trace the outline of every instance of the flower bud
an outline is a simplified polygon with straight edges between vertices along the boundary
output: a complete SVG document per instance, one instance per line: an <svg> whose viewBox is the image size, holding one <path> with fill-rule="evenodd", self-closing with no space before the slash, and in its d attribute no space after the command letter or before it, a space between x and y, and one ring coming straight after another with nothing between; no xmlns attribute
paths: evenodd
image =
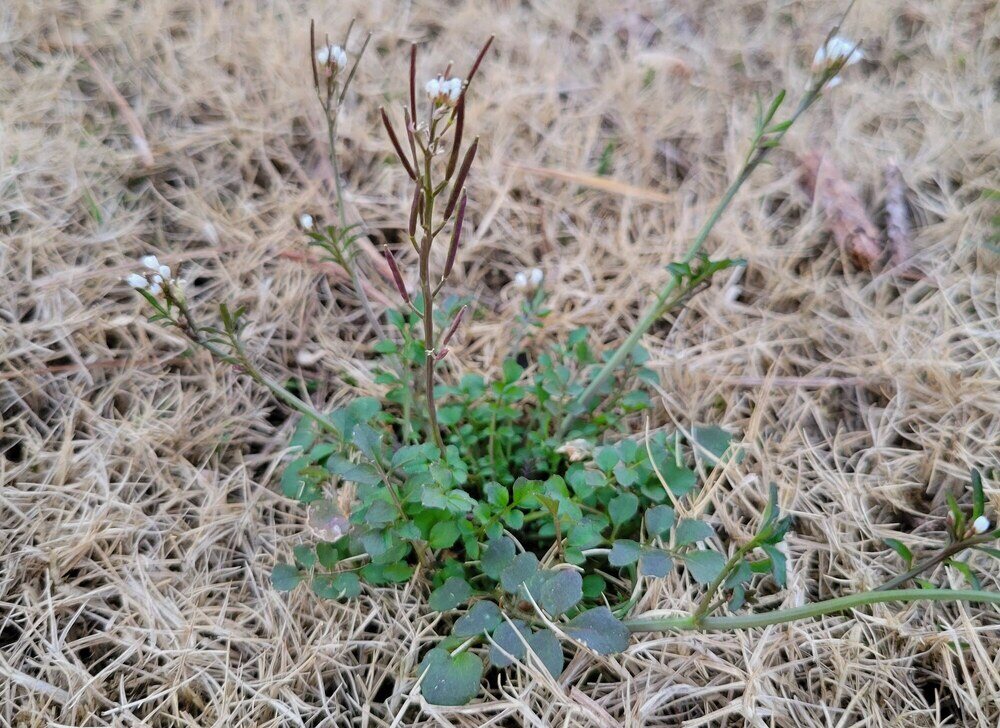
<svg viewBox="0 0 1000 728"><path fill-rule="evenodd" d="M989 519L985 516L981 515L974 520L972 526L976 534L982 534L989 530L991 526Z"/></svg>
<svg viewBox="0 0 1000 728"><path fill-rule="evenodd" d="M463 83L461 79L456 77L448 79L444 79L441 75L426 82L425 89L428 96L436 106L454 106L461 94Z"/></svg>
<svg viewBox="0 0 1000 728"><path fill-rule="evenodd" d="M300 227L304 230L310 230L313 228L314 222L313 218L309 213L305 213L299 216L299 221Z"/></svg>

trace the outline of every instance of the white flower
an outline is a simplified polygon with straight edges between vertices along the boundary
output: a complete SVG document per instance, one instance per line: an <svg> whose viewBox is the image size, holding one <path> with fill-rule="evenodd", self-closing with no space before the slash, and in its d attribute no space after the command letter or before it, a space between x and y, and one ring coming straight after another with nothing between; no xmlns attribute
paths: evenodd
<svg viewBox="0 0 1000 728"><path fill-rule="evenodd" d="M542 270L536 267L526 271L521 271L516 274L514 278L514 284L516 288L524 290L533 290L538 288L544 280L544 274Z"/></svg>
<svg viewBox="0 0 1000 728"><path fill-rule="evenodd" d="M346 66L347 62L347 56L345 51L338 45L329 45L319 49L316 53L316 59L319 65L325 66L329 64L336 68L342 68Z"/></svg>
<svg viewBox="0 0 1000 728"><path fill-rule="evenodd" d="M864 59L864 55L855 42L843 36L833 36L822 46L815 53L813 64L814 68L820 69L843 60L845 66L854 64Z"/></svg>
<svg viewBox="0 0 1000 728"><path fill-rule="evenodd" d="M440 75L428 81L425 85L425 90L428 96L435 105L444 105L453 106L457 101L461 93L463 84L462 79L455 77L449 79L445 79Z"/></svg>
<svg viewBox="0 0 1000 728"><path fill-rule="evenodd" d="M126 283L132 287L139 290L144 290L148 288L149 282L145 276L137 273L130 274L124 279Z"/></svg>
<svg viewBox="0 0 1000 728"><path fill-rule="evenodd" d="M313 218L310 214L306 213L300 216L299 221L300 226L305 230L308 230L312 229L314 222Z"/></svg>
<svg viewBox="0 0 1000 728"><path fill-rule="evenodd" d="M989 519L985 516L980 516L975 519L972 525L974 531L978 534L984 533L990 529L991 525Z"/></svg>
<svg viewBox="0 0 1000 728"><path fill-rule="evenodd" d="M144 266L150 270L156 271L160 268L160 264L156 256L152 255L148 255L143 257L139 260Z"/></svg>

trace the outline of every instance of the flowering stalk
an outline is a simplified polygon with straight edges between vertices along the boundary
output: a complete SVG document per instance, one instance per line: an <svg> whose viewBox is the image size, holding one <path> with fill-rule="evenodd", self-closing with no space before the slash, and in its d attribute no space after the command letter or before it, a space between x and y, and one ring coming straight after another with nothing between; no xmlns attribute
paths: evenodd
<svg viewBox="0 0 1000 728"><path fill-rule="evenodd" d="M460 324L464 309L456 317L440 345L436 343L434 321L434 301L451 272L460 242L467 201L465 184L478 147L478 138L462 153L466 91L492 41L492 36L484 45L465 79L443 75L433 78L424 85L430 106L425 121L419 123L416 93L416 45L411 46L408 108L404 111L406 148L401 142L386 111L380 108L380 114L391 144L406 173L415 184L407 232L410 243L417 253L421 300L421 308L413 304L391 252L386 253L399 294L422 318L425 357L423 386L427 410L427 436L443 453L444 444L438 423L434 393L435 365L447 352L445 346ZM443 272L437 280L433 280L430 268L431 251L436 238L452 219L453 229ZM441 179L435 175L434 159L445 152L450 131L450 147L447 164ZM447 192L447 197L439 222L435 222L436 203Z"/></svg>
<svg viewBox="0 0 1000 728"><path fill-rule="evenodd" d="M831 33L824 44L824 54L816 58L812 83L792 115L785 121L772 124L773 118L784 99L784 91L780 92L768 109L759 119L748 155L741 169L707 219L680 261L681 265L691 263L700 254L711 232L742 186L765 160L772 149L778 146L789 129L820 97L823 90L845 66L858 60L856 44L845 47L847 42ZM557 439L563 439L577 418L588 409L597 394L634 349L651 326L687 297L682 285L683 281L676 273L660 291L641 319L623 343L604 364L587 386L571 403L557 433Z"/></svg>
<svg viewBox="0 0 1000 728"><path fill-rule="evenodd" d="M310 22L310 58L315 91L327 124L328 154L333 176L341 239L329 242L333 247L350 245L354 241L348 237L348 227L343 187L336 147L338 121L343 102L372 34L367 35L349 70L346 49L354 24L352 19L342 45L331 45L328 39L322 48L316 49L314 23ZM352 286L370 324L378 336L383 336L384 332L378 317L375 313L361 282L359 273L352 257L339 249L333 251L338 263L350 274Z"/></svg>

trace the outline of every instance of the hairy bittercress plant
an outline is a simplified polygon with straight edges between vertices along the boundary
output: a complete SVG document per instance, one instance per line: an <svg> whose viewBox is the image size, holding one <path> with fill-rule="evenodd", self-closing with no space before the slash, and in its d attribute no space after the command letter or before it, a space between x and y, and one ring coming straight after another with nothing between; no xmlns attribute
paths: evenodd
<svg viewBox="0 0 1000 728"><path fill-rule="evenodd" d="M656 381L638 341L652 324L706 286L715 273L741 262L709 259L702 250L710 232L736 192L843 68L858 58L856 46L832 34L815 60L813 81L791 116L779 121L785 92L760 111L744 166L682 259L665 268L666 283L630 336L615 350L596 352L584 328L538 352L522 346L529 329L544 325L546 289L542 271L520 273L514 283L523 299L509 354L496 378L468 373L453 381L435 370L464 321L476 315L476 301L444 293L458 256L468 197L466 189L479 141L465 142L466 95L491 42L486 43L464 77L433 76L418 95L416 46L411 49L407 103L399 135L388 111L379 111L390 142L412 185L405 240L415 261L412 294L400 262L403 251L384 250L402 306L377 317L364 297L352 245L363 224L347 221L335 152L337 114L354 72L344 47L311 44L313 80L328 123L331 160L335 172L339 222L315 228L312 216L300 224L351 275L356 293L381 337L374 345L376 382L387 391L382 400L362 396L341 409L323 412L268 377L247 354L240 337L242 311L219 306L219 325L198 323L180 284L154 257L143 259L147 270L127 278L165 323L267 388L282 402L303 414L291 443L296 454L280 476L283 494L307 505L318 541L294 546L294 562L276 564L272 577L276 589L289 590L304 582L322 598L350 599L367 586L391 585L417 578L430 584L429 607L447 614L443 639L424 656L419 670L424 697L437 704L462 704L477 694L486 662L498 669L529 658L555 676L563 670L567 640L606 655L627 649L630 632L745 628L817 616L877 602L925 600L1000 601L996 593L938 589L921 577L936 565L949 562L979 588L970 564L955 559L971 547L999 555L985 545L997 537L987 517L980 477L973 474L971 511L952 500L947 543L919 564L901 540L888 541L909 568L877 589L789 609L745 613L759 595L785 586L787 557L780 546L792 520L780 511L777 487L771 486L751 539L734 543L697 510L700 473L741 454L728 433L716 427L694 427L688 436L633 431L643 412L653 407L644 383ZM631 617L647 580L664 577L676 569L703 589L688 615ZM443 265L435 268L434 246L443 246ZM921 588L901 588L913 579Z"/></svg>

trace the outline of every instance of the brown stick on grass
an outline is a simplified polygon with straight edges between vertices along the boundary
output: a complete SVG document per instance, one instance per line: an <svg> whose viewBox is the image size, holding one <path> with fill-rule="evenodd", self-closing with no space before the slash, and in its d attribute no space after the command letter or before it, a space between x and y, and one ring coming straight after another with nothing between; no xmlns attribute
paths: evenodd
<svg viewBox="0 0 1000 728"><path fill-rule="evenodd" d="M812 152L801 158L803 186L823 213L825 225L840 248L850 254L863 268L871 268L882 258L883 252L878 229L867 214L863 202L853 186L844 179L831 160L816 152Z"/></svg>

